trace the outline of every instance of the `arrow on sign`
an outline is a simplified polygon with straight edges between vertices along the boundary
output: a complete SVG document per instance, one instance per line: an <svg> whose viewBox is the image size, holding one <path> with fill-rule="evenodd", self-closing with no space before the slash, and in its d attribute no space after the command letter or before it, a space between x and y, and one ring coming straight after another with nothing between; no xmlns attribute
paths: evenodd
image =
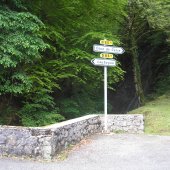
<svg viewBox="0 0 170 170"><path fill-rule="evenodd" d="M91 60L91 63L97 66L112 66L110 67L116 66L116 60L112 59L105 59L99 58L95 58Z"/></svg>
<svg viewBox="0 0 170 170"><path fill-rule="evenodd" d="M107 46L94 44L93 47L93 51L96 52L100 52L111 53L118 54L122 54L126 51L121 47L111 46Z"/></svg>

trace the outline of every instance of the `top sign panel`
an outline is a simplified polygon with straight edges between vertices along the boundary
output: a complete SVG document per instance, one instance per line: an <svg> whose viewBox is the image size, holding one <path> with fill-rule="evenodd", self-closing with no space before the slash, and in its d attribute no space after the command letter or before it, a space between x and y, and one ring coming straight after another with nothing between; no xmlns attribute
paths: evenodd
<svg viewBox="0 0 170 170"><path fill-rule="evenodd" d="M113 53L116 54L123 54L125 51L122 47L108 46L94 44L93 47L93 51L96 52Z"/></svg>
<svg viewBox="0 0 170 170"><path fill-rule="evenodd" d="M100 40L100 44L109 45L113 45L113 41L107 40Z"/></svg>

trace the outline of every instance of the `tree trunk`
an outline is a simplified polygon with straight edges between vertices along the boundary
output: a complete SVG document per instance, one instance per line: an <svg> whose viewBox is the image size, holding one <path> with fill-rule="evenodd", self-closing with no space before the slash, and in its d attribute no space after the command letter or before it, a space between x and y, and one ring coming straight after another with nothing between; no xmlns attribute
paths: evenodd
<svg viewBox="0 0 170 170"><path fill-rule="evenodd" d="M131 39L131 49L132 59L133 65L134 81L136 92L136 96L137 94L139 106L144 105L144 95L142 85L141 77L141 73L140 66L138 58L139 58L137 50L137 43L134 37L133 33L132 32Z"/></svg>

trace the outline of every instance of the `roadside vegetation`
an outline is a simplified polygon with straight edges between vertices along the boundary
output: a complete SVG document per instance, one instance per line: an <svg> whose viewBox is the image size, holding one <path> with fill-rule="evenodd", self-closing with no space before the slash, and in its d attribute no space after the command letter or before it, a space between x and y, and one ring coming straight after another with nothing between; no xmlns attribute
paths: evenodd
<svg viewBox="0 0 170 170"><path fill-rule="evenodd" d="M145 118L145 133L150 134L169 135L170 135L170 91L168 91L168 92L157 97L148 102L147 102L145 106L141 107L130 112L128 113L133 114L143 114Z"/></svg>
<svg viewBox="0 0 170 170"><path fill-rule="evenodd" d="M170 84L170 75L169 77L168 74L166 79L161 81L158 83L157 90L152 95L148 96L145 106L141 107L130 112L128 113L133 114L144 114L145 120L145 133L150 134L166 135L170 135Z"/></svg>
<svg viewBox="0 0 170 170"><path fill-rule="evenodd" d="M161 131L161 127L165 121L165 132L169 130L168 118L168 105L165 106L169 99L166 93L162 94L154 101L148 104L145 97L152 92L158 94L157 91L163 89L169 80L170 71L169 67L170 63L169 47L170 45L170 19L169 15L170 7L170 0L137 0L109 0L105 1L101 0L40 0L1 0L0 3L0 124L24 126L41 126L82 116L89 113L93 113L103 111L103 68L92 66L91 59L100 57L100 53L95 53L92 48L93 44L99 44L100 40L104 39L111 40L115 46L120 46L124 48L126 52L121 56L115 55L112 57L117 60L117 65L108 69L109 107L109 113L124 113L140 106L144 106L146 116L147 120L161 121L160 126L150 122L146 121L147 126L146 131L151 132L148 128L153 126ZM163 117L159 120L156 115ZM160 86L158 82L164 82ZM129 98L133 99L131 103ZM123 108L122 112L118 112Z"/></svg>

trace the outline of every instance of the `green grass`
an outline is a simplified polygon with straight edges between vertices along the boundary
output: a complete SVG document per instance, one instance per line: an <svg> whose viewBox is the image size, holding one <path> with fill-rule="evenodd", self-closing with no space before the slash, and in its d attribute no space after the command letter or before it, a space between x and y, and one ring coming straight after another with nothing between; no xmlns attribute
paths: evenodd
<svg viewBox="0 0 170 170"><path fill-rule="evenodd" d="M128 113L133 114L144 114L145 118L145 133L150 134L168 135L170 135L170 91L169 91L164 94L160 96L149 102L147 102L145 106L141 107L130 112Z"/></svg>

